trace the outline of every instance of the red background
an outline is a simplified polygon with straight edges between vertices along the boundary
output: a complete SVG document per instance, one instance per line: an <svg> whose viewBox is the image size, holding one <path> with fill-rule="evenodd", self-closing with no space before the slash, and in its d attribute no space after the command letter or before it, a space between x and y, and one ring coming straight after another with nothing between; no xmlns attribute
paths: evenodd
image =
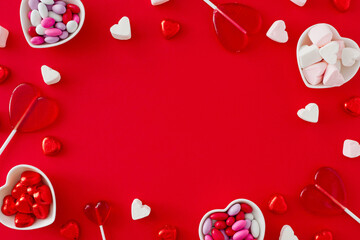
<svg viewBox="0 0 360 240"><path fill-rule="evenodd" d="M127 1L103 1L85 0L86 18L84 27L74 39L59 47L47 49L31 49L23 36L19 20L19 1L2 2L0 12L0 24L10 31L7 48L0 49L1 62L12 70L12 77L0 87L0 138L3 142L11 130L8 119L8 103L12 90L20 83L27 81L39 87L45 95L57 100L61 109L60 117L51 127L35 133L17 134L0 159L0 179L3 184L7 173L13 166L24 163L36 166L46 173L54 185L58 205L56 222L50 226L36 231L15 231L0 225L1 239L62 239L59 233L60 226L69 219L76 219L81 225L82 239L100 239L99 230L83 215L83 207L88 201L108 200L114 208L105 229L108 239L154 239L159 229L165 224L172 224L179 229L178 239L198 239L198 224L203 215L211 209L224 207L235 198L247 198L255 202L262 208L267 224L265 239L277 239L283 224L290 224L300 239L311 239L316 232L326 228L332 231L336 239L355 239L360 233L359 225L347 216L327 217L313 215L304 210L299 202L299 193L306 184L310 183L316 170L323 166L330 166L338 170L344 180L349 197L347 206L360 215L359 159L347 159L342 154L342 145L345 138L359 140L359 118L352 117L343 112L342 105L347 98L360 94L360 82L359 75L342 87L325 90L314 90L306 88L299 75L295 54L296 42L302 31L311 25L322 22L332 24L342 35L360 42L360 32L356 24L360 11L360 4L355 0L347 13L339 13L329 0L309 0L305 7L301 8L287 0L267 1L240 1L257 9L262 13L264 21L262 32L255 37L247 51L237 55L227 52L216 39L212 24L212 10L200 0L175 0L154 8L149 0ZM112 38L108 29L124 15L131 19L133 38L129 41L119 41ZM279 19L286 21L290 38L288 43L280 44L267 39L265 34L272 22ZM48 135L57 136L64 145L62 153L55 157L45 157L41 150L41 139ZM276 192L284 194L289 204L288 212L281 216L270 213L266 208L269 197ZM311 124L298 119L296 111L311 102L316 102L320 108L319 124ZM153 208L150 217L137 221L131 221L130 207L133 198L139 198ZM160 21L166 17L181 22L182 30L174 39L166 40L161 36ZM60 84L48 86L42 80L40 69L43 63L57 70L63 75Z"/></svg>

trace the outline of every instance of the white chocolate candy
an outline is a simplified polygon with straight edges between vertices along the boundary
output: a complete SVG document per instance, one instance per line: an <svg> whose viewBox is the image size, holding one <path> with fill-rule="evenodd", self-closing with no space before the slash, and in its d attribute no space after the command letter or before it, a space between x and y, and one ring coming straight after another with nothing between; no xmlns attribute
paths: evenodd
<svg viewBox="0 0 360 240"><path fill-rule="evenodd" d="M38 35L44 35L45 33L46 28L45 28L40 24L38 25L37 25L35 30Z"/></svg>
<svg viewBox="0 0 360 240"><path fill-rule="evenodd" d="M319 108L317 104L313 103L309 103L306 107L299 110L298 111L297 113L298 117L305 121L313 123L317 123L318 122L319 114Z"/></svg>
<svg viewBox="0 0 360 240"><path fill-rule="evenodd" d="M290 1L297 5L301 7L304 6L307 1L308 0L292 0Z"/></svg>
<svg viewBox="0 0 360 240"><path fill-rule="evenodd" d="M347 67L352 67L350 66L354 65L357 60L360 60L360 50L353 48L345 48L342 50L342 54L341 61L342 59L342 64Z"/></svg>
<svg viewBox="0 0 360 240"><path fill-rule="evenodd" d="M312 42L319 47L325 46L326 44L330 43L331 40L333 36L333 34L331 30L327 25L323 24L319 24L311 28L308 34L309 37Z"/></svg>
<svg viewBox="0 0 360 240"><path fill-rule="evenodd" d="M52 11L49 11L48 13L49 17L53 18L56 22L62 22L62 16Z"/></svg>
<svg viewBox="0 0 360 240"><path fill-rule="evenodd" d="M112 35L115 39L123 40L127 40L131 39L131 32L130 21L128 17L124 16L125 17L122 17L118 23L119 24L114 24L110 29L110 31Z"/></svg>
<svg viewBox="0 0 360 240"><path fill-rule="evenodd" d="M44 82L48 85L50 85L55 84L59 82L61 78L60 73L58 71L54 70L49 67L45 65L44 64L41 68L41 72L43 77Z"/></svg>
<svg viewBox="0 0 360 240"><path fill-rule="evenodd" d="M54 4L54 0L40 0L41 2L47 5L53 5Z"/></svg>
<svg viewBox="0 0 360 240"><path fill-rule="evenodd" d="M38 5L38 10L41 17L44 18L48 17L49 13L47 7L44 3L40 2Z"/></svg>
<svg viewBox="0 0 360 240"><path fill-rule="evenodd" d="M66 30L70 33L71 33L75 32L78 27L78 23L76 21L72 20L70 21L66 24Z"/></svg>
<svg viewBox="0 0 360 240"><path fill-rule="evenodd" d="M285 29L286 29L286 26L284 21L282 20L276 20L269 29L266 34L268 37L274 41L281 43L284 43L288 41L288 34Z"/></svg>
<svg viewBox="0 0 360 240"><path fill-rule="evenodd" d="M168 0L151 0L151 2L153 6L160 5L164 3L170 1Z"/></svg>
<svg viewBox="0 0 360 240"><path fill-rule="evenodd" d="M332 64L336 64L338 55L337 55L340 47L338 42L334 41L331 42L320 48L319 52L321 56L327 63Z"/></svg>
<svg viewBox="0 0 360 240"><path fill-rule="evenodd" d="M345 80L343 76L340 72L338 68L334 65L328 65L328 66L325 72L323 80L323 84L327 86L340 86L344 84L345 82Z"/></svg>
<svg viewBox="0 0 360 240"><path fill-rule="evenodd" d="M299 49L299 63L301 68L305 68L313 64L322 60L322 58L319 52L319 48L315 45L307 46L309 45L305 45Z"/></svg>
<svg viewBox="0 0 360 240"><path fill-rule="evenodd" d="M245 219L251 220L251 222L254 218L254 215L251 213L246 213L245 215Z"/></svg>
<svg viewBox="0 0 360 240"><path fill-rule="evenodd" d="M360 146L358 142L353 140L348 139L344 141L343 148L343 155L350 158L355 158L360 156Z"/></svg>
<svg viewBox="0 0 360 240"><path fill-rule="evenodd" d="M321 83L323 79L323 76L328 65L326 62L322 61L323 62L316 63L309 66L303 69L303 73L306 80L312 85L317 85Z"/></svg>
<svg viewBox="0 0 360 240"><path fill-rule="evenodd" d="M297 236L295 234L292 228L288 225L284 225L281 230L279 240L299 240Z"/></svg>
<svg viewBox="0 0 360 240"><path fill-rule="evenodd" d="M143 205L141 200L137 199L134 199L132 204L131 209L132 219L135 220L141 219L146 217L150 215L151 209L149 206L145 205Z"/></svg>
<svg viewBox="0 0 360 240"><path fill-rule="evenodd" d="M41 23L41 18L40 14L38 10L32 10L31 13L30 17L30 21L33 27L34 25L35 27Z"/></svg>
<svg viewBox="0 0 360 240"><path fill-rule="evenodd" d="M251 226L251 233L254 238L258 238L260 234L260 227L258 222L256 222L258 221L254 219L253 221L252 219Z"/></svg>

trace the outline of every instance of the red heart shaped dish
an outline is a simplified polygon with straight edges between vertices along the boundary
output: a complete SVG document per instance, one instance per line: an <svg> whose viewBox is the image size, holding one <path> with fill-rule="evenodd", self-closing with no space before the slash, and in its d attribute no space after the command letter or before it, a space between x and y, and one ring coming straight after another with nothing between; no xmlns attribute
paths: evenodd
<svg viewBox="0 0 360 240"><path fill-rule="evenodd" d="M331 195L338 201L342 204L346 201L346 195L344 185L342 180L339 175L334 169L328 167L324 167L319 169L315 175L315 184L309 185L303 189L300 195L300 199L304 207L308 210L316 214L329 215L337 215L343 213L343 209L338 206L328 197L318 189L315 185L316 184L322 188Z"/></svg>

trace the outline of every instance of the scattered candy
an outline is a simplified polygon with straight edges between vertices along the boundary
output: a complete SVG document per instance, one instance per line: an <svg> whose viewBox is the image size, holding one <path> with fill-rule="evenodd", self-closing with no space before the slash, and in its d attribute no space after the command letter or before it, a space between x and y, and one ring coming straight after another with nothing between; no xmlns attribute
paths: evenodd
<svg viewBox="0 0 360 240"><path fill-rule="evenodd" d="M360 156L360 144L356 141L348 139L344 141L343 148L343 155L349 158L355 158Z"/></svg>
<svg viewBox="0 0 360 240"><path fill-rule="evenodd" d="M311 65L303 69L303 74L307 81L308 82L312 85L316 85L320 84L323 80L323 77L326 69L328 65L326 62L320 62Z"/></svg>
<svg viewBox="0 0 360 240"><path fill-rule="evenodd" d="M281 230L279 240L298 240L298 239L293 230L289 225L284 225Z"/></svg>
<svg viewBox="0 0 360 240"><path fill-rule="evenodd" d="M343 12L348 10L350 6L351 0L333 0L334 5L338 10Z"/></svg>
<svg viewBox="0 0 360 240"><path fill-rule="evenodd" d="M10 70L5 66L4 65L0 65L0 84L7 80L7 78L8 78L10 74Z"/></svg>
<svg viewBox="0 0 360 240"><path fill-rule="evenodd" d="M3 27L1 25L0 28L0 48L5 48L6 46L7 39L9 34L9 31Z"/></svg>
<svg viewBox="0 0 360 240"><path fill-rule="evenodd" d="M324 230L320 232L315 235L314 240L333 240L333 236L331 232L327 230Z"/></svg>
<svg viewBox="0 0 360 240"><path fill-rule="evenodd" d="M338 58L338 54L340 47L339 43L335 41L333 41L320 48L319 52L322 58L329 64L336 64Z"/></svg>
<svg viewBox="0 0 360 240"><path fill-rule="evenodd" d="M347 67L350 67L355 64L356 61L360 60L360 50L358 49L351 48L345 47L342 51L342 57L341 55L342 64Z"/></svg>
<svg viewBox="0 0 360 240"><path fill-rule="evenodd" d="M328 65L325 72L323 79L323 84L327 86L340 86L344 84L345 82L345 80L343 76L340 72L338 68L334 65Z"/></svg>
<svg viewBox="0 0 360 240"><path fill-rule="evenodd" d="M322 47L329 43L330 43L331 40L333 36L333 34L331 30L328 25L322 24L318 24L311 28L308 34L309 37L313 44L317 45L318 47Z"/></svg>
<svg viewBox="0 0 360 240"><path fill-rule="evenodd" d="M164 20L162 21L161 22L161 28L163 36L167 39L170 39L174 37L180 30L180 24L177 22L170 20Z"/></svg>
<svg viewBox="0 0 360 240"><path fill-rule="evenodd" d="M134 199L131 207L132 219L135 220L141 219L146 217L150 215L151 209L149 206L145 205L143 205L141 200L137 199Z"/></svg>
<svg viewBox="0 0 360 240"><path fill-rule="evenodd" d="M276 194L271 197L268 203L268 207L271 212L278 214L283 214L287 212L287 204L284 197L280 194Z"/></svg>
<svg viewBox="0 0 360 240"><path fill-rule="evenodd" d="M168 0L151 0L151 4L154 6L160 5L164 3L170 1Z"/></svg>
<svg viewBox="0 0 360 240"><path fill-rule="evenodd" d="M74 220L69 220L68 222L61 226L60 230L60 234L67 239L72 240L78 240L80 235L80 227L78 223Z"/></svg>
<svg viewBox="0 0 360 240"><path fill-rule="evenodd" d="M85 209L84 207L84 212L88 219L95 223L99 226L100 230L103 240L105 240L106 239L104 230L103 226L104 224L107 220L110 214L111 209L109 204L107 202L103 201L99 201L99 202L95 204L91 203L86 204Z"/></svg>
<svg viewBox="0 0 360 240"><path fill-rule="evenodd" d="M158 239L161 240L176 240L177 231L175 227L167 225L165 225L158 233Z"/></svg>
<svg viewBox="0 0 360 240"><path fill-rule="evenodd" d="M346 112L354 116L360 116L360 97L353 97L349 99L344 103L344 108ZM1 66L0 68L0 80L1 78Z"/></svg>
<svg viewBox="0 0 360 240"><path fill-rule="evenodd" d="M307 1L308 0L289 0L292 2L297 5L301 7L305 5Z"/></svg>
<svg viewBox="0 0 360 240"><path fill-rule="evenodd" d="M313 103L309 103L305 108L300 109L297 113L298 117L304 120L305 121L313 123L317 123L318 122L319 114L319 108L317 104Z"/></svg>
<svg viewBox="0 0 360 240"><path fill-rule="evenodd" d="M127 40L131 39L131 30L130 21L128 17L124 16L119 20L118 24L114 24L110 29L110 31L112 35L115 39L122 40Z"/></svg>
<svg viewBox="0 0 360 240"><path fill-rule="evenodd" d="M42 142L42 150L44 154L49 156L53 156L57 154L61 151L62 146L60 141L57 139L53 137L45 137Z"/></svg>
<svg viewBox="0 0 360 240"><path fill-rule="evenodd" d="M61 79L60 73L58 71L54 70L49 67L45 65L44 64L41 68L41 71L44 82L48 85L50 85L58 83Z"/></svg>
<svg viewBox="0 0 360 240"><path fill-rule="evenodd" d="M286 30L285 31L286 27L285 22L282 20L276 20L269 29L266 34L266 36L273 40L273 41L281 43L286 43L288 40L288 34Z"/></svg>

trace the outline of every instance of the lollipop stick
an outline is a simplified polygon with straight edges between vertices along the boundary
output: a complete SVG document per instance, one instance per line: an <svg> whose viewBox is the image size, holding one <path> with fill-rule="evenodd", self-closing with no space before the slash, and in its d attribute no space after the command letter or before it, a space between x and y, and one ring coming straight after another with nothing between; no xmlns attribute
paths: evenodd
<svg viewBox="0 0 360 240"><path fill-rule="evenodd" d="M204 0L205 4L206 3L212 8L216 11L218 12L224 17L239 30L245 34L247 34L246 30L243 28L231 18L226 14L222 11L214 4L209 0Z"/></svg>
<svg viewBox="0 0 360 240"><path fill-rule="evenodd" d="M105 234L104 230L103 225L98 226L100 227L100 230L102 237L103 240L106 240Z"/></svg>
<svg viewBox="0 0 360 240"><path fill-rule="evenodd" d="M1 155L14 136L17 130L15 129L13 129L5 141L0 149L0 157Z"/></svg>
<svg viewBox="0 0 360 240"><path fill-rule="evenodd" d="M319 190L330 199L337 205L342 209L351 217L360 224L360 218L358 217L347 208L343 205L336 199L324 189L320 186L317 184L315 184L315 187Z"/></svg>

